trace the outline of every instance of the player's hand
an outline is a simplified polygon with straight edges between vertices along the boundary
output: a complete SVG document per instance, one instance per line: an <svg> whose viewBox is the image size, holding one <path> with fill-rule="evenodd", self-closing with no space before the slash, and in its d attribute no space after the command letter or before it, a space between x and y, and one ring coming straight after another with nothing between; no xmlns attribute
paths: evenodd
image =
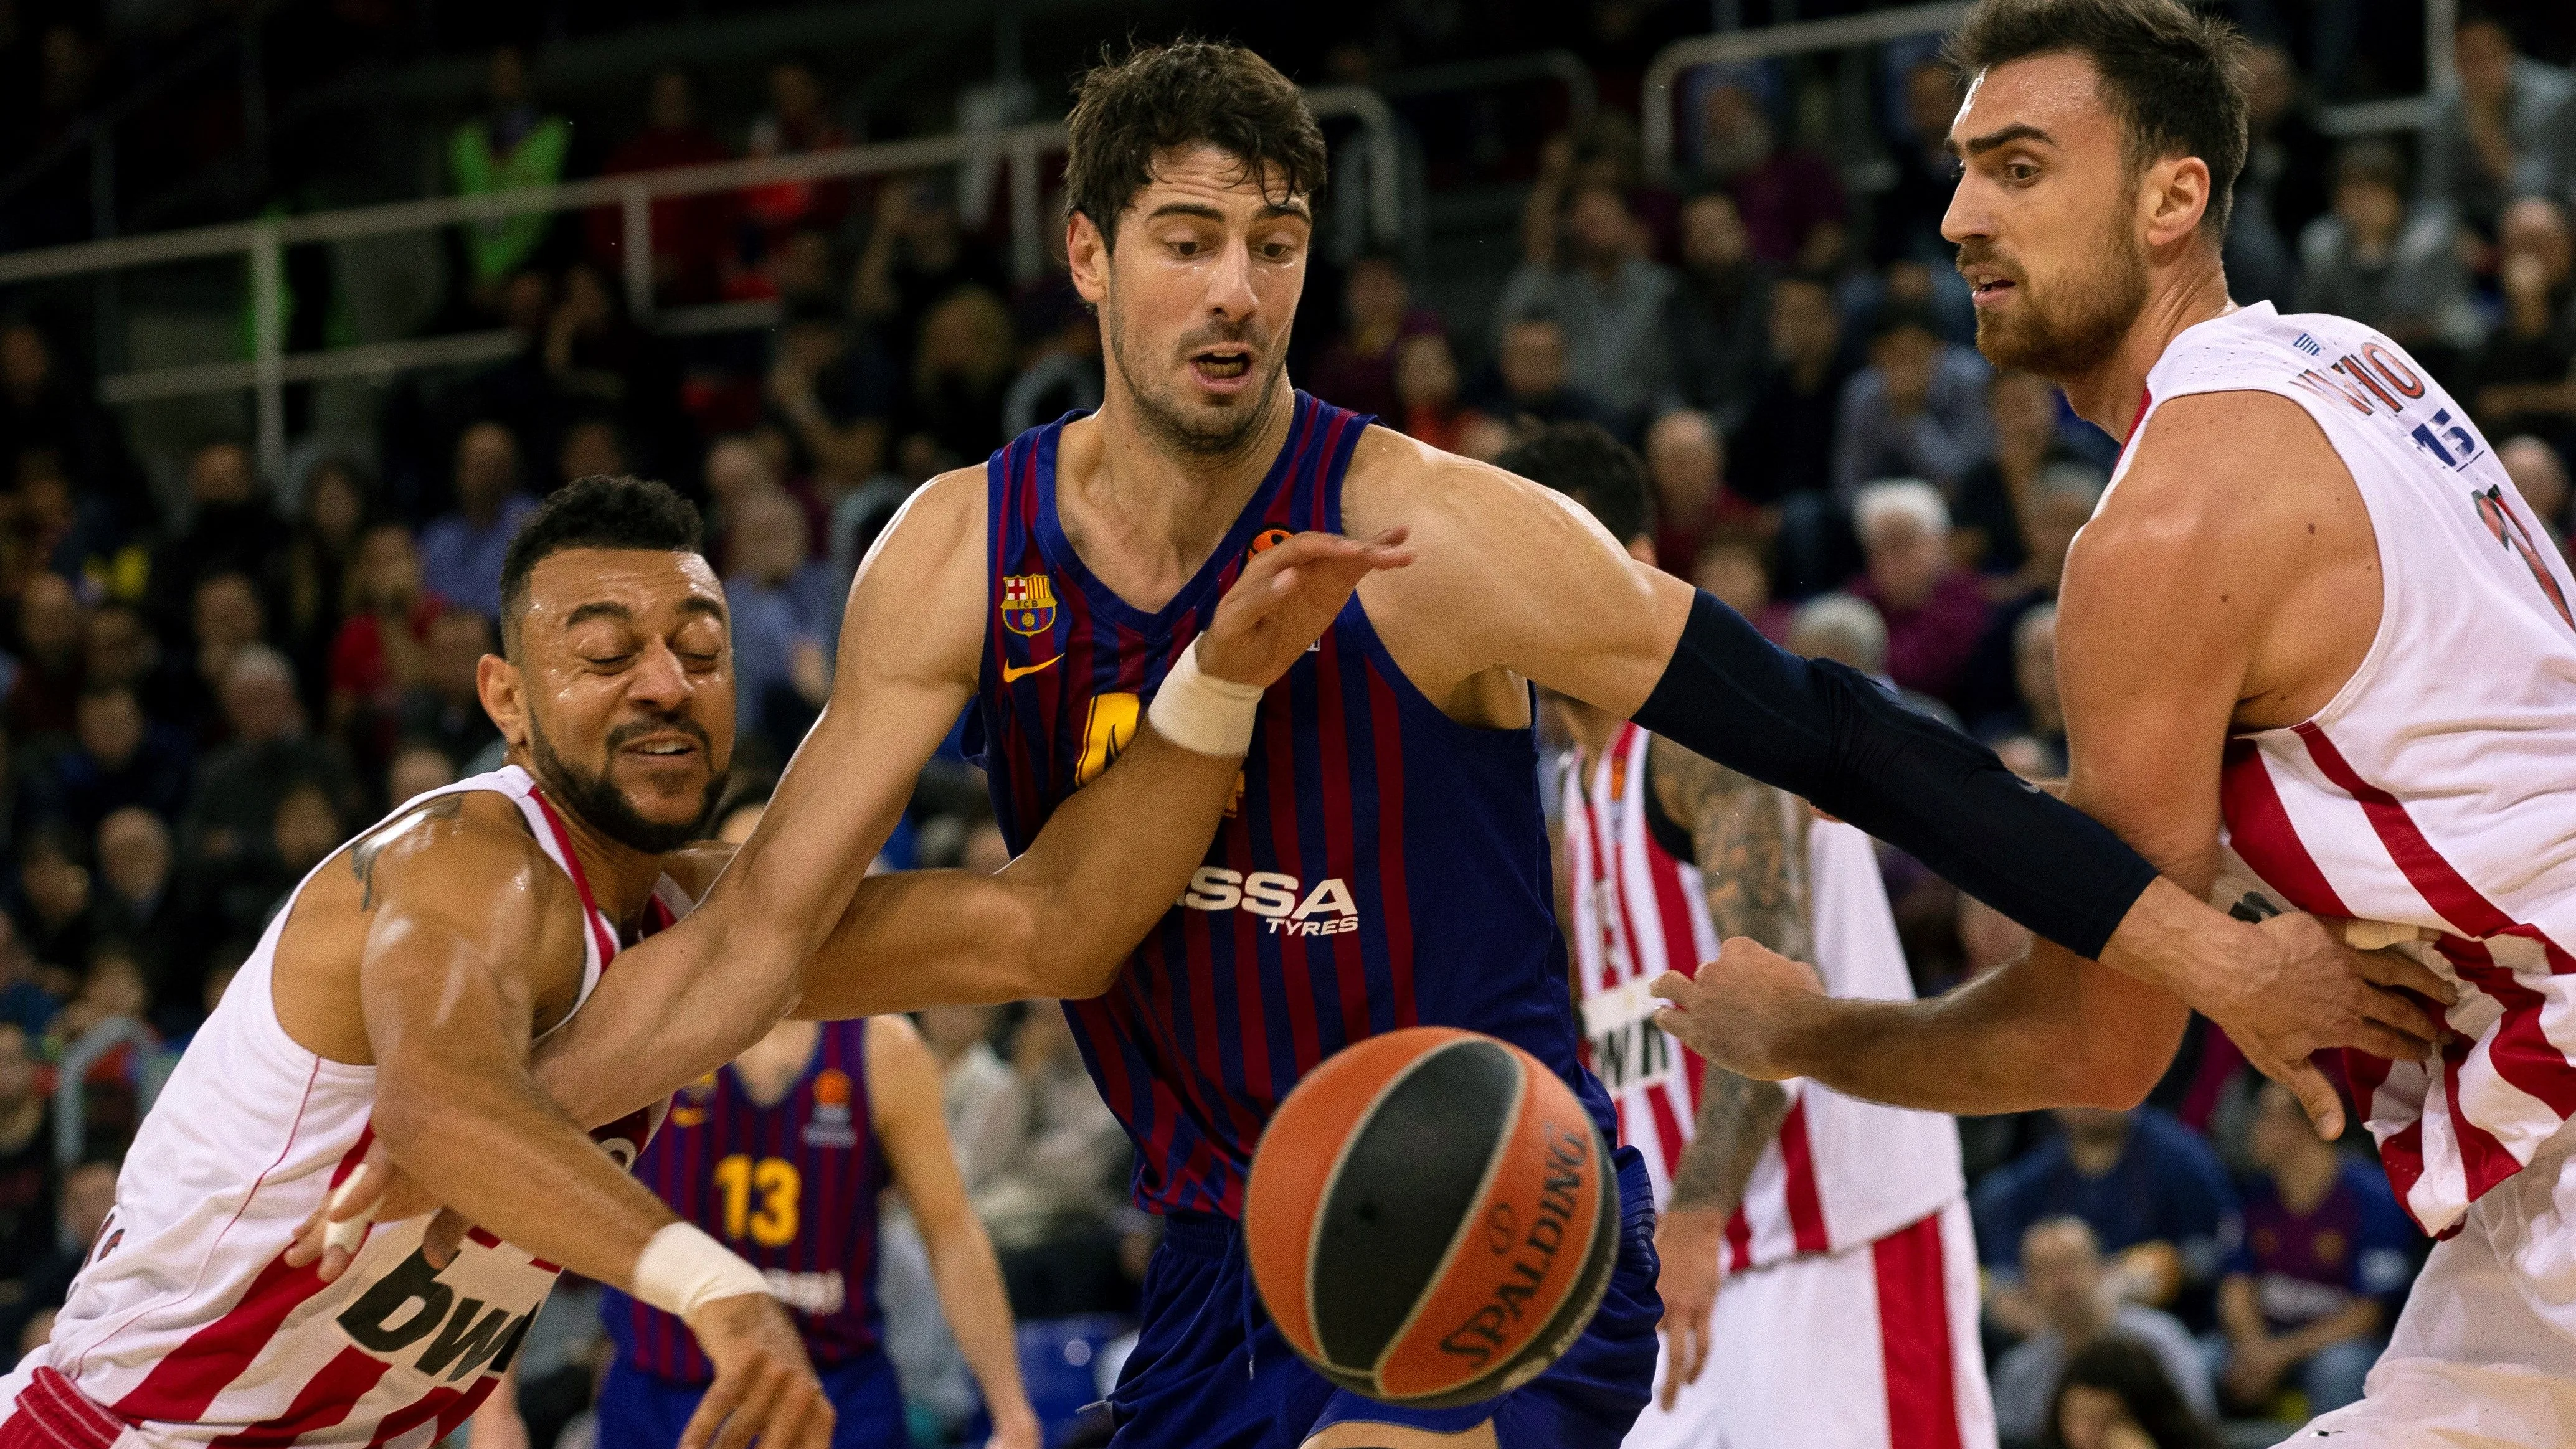
<svg viewBox="0 0 2576 1449"><path fill-rule="evenodd" d="M2422 963L2393 949L2355 949L2345 934L2376 923L2335 923L2291 913L2252 924L2242 936L2252 947L2197 973L2186 1000L2225 1030L2256 1068L2297 1095L2320 1135L2331 1142L2344 1132L2344 1108L2337 1090L2310 1059L2317 1052L2350 1046L2392 1060L2421 1061L2437 1052L2443 1038L2442 1009L2458 1000L2456 988ZM2383 931L2361 937L2375 943L2389 938Z"/></svg>
<svg viewBox="0 0 2576 1449"><path fill-rule="evenodd" d="M1019 1402L994 1414L995 1429L986 1442L986 1449L1044 1449L1045 1443L1043 1425L1026 1399L1022 1398Z"/></svg>
<svg viewBox="0 0 2576 1449"><path fill-rule="evenodd" d="M1719 1288L1719 1256L1725 1229L1725 1217L1707 1206L1669 1209L1658 1219L1655 1243L1660 1264L1657 1288L1664 1309L1660 1329L1666 1339L1668 1372L1659 1392L1660 1405L1668 1412L1673 1409L1681 1388L1697 1380L1708 1358L1710 1322Z"/></svg>
<svg viewBox="0 0 2576 1449"><path fill-rule="evenodd" d="M439 1215L426 1229L422 1251L433 1269L442 1269L452 1261L471 1225L425 1192L394 1164L380 1139L371 1144L367 1154L318 1209L301 1224L284 1258L290 1268L318 1262L317 1275L322 1284L337 1280L362 1248L373 1223L403 1221L433 1212Z"/></svg>
<svg viewBox="0 0 2576 1449"><path fill-rule="evenodd" d="M830 1449L834 1416L791 1320L777 1301L765 1293L747 1293L705 1302L686 1321L715 1367L716 1377L681 1436L680 1449L744 1449L756 1440L763 1449Z"/></svg>
<svg viewBox="0 0 2576 1449"><path fill-rule="evenodd" d="M1695 977L1669 971L1651 985L1650 993L1672 1004L1654 1014L1655 1025L1717 1066L1755 1080L1784 1081L1800 1073L1782 1060L1777 1045L1801 1009L1825 998L1822 984L1812 967L1780 955L1747 936L1725 940L1718 960L1703 965Z"/></svg>
<svg viewBox="0 0 2576 1449"><path fill-rule="evenodd" d="M1287 672L1339 614L1362 579L1374 571L1405 566L1413 559L1400 526L1368 542L1316 531L1292 536L1254 555L1219 604L1213 620L1196 644L1199 669L1215 678L1266 687Z"/></svg>

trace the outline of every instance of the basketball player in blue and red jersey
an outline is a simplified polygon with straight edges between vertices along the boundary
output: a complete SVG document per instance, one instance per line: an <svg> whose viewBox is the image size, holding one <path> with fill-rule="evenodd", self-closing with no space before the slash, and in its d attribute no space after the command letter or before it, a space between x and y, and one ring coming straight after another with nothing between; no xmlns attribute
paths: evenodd
<svg viewBox="0 0 2576 1449"><path fill-rule="evenodd" d="M1593 704L1890 841L2074 954L2053 989L2108 1001L2153 982L2219 1020L2266 1069L2289 1076L2323 1046L2428 1044L2430 1022L2382 979L2431 980L2348 950L2312 918L2235 921L2180 889L2083 814L2024 786L1985 749L1911 715L1858 673L1785 655L1715 600L1632 560L1580 510L1513 475L1426 447L1293 391L1284 372L1326 149L1294 86L1249 50L1190 41L1141 51L1084 78L1069 128L1067 248L1076 288L1098 311L1110 366L1100 412L1030 431L987 463L932 479L883 535L852 586L833 694L754 836L676 941L638 955L635 989L579 1017L542 1053L537 1076L578 1121L615 1120L755 1042L784 1010L824 1018L892 1012L941 998L1066 997L1088 1067L1139 1146L1138 1200L1170 1223L1145 1289L1143 1337L1113 1398L1121 1449L1151 1446L1607 1449L1646 1400L1655 1357L1649 1193L1631 1155L1626 1253L1590 1332L1542 1377L1482 1407L1415 1413L1337 1392L1294 1357L1258 1311L1235 1224L1261 1123L1304 1071L1349 1042L1414 1022L1477 1029L1520 1045L1563 1075L1611 1130L1608 1102L1579 1064L1540 808L1529 682ZM987 960L991 921L933 911L930 891L894 881L835 927L924 762L966 707L1013 848L1065 817L1100 813L1084 787L1122 751L1244 757L1238 798L1216 837L1155 841L1204 854L1186 891L1121 968L1065 968L1054 991L1027 991L1017 971L891 971L873 950L807 970L816 945L946 938L942 959ZM1219 597L1273 539L1313 550L1315 532L1404 541L1410 566L1370 571L1319 642L1266 691L1227 687L1210 657Z"/></svg>

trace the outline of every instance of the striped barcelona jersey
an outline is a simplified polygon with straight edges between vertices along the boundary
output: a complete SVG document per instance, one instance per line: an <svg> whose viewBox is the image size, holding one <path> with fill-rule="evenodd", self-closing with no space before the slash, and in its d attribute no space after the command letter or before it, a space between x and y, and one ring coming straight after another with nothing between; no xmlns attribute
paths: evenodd
<svg viewBox="0 0 2576 1449"><path fill-rule="evenodd" d="M793 1311L810 1356L825 1370L873 1351L883 1339L877 1292L879 1197L891 1179L872 1126L865 1057L866 1019L823 1024L813 1058L782 1099L768 1106L754 1100L731 1065L678 1093L663 1128L636 1164L635 1174L681 1216L718 1238L765 1273L773 1294ZM713 1366L680 1319L611 1290L602 1312L621 1353L632 1366L667 1381L695 1384L712 1380Z"/></svg>
<svg viewBox="0 0 2576 1449"><path fill-rule="evenodd" d="M2152 368L2135 440L2157 407L2179 395L2263 390L2301 404L2352 475L2376 537L2384 601L2376 638L2351 680L2310 720L2232 741L2220 783L2228 849L2214 902L2252 916L2286 908L2414 926L2436 935L2401 948L2462 985L2463 1000L2447 1013L2453 1036L2436 1061L2399 1063L2348 1052L2347 1071L2400 1201L2427 1233L2457 1226L2472 1203L2516 1171L2576 1113L2576 811L2576 579L2463 408L2392 341L2352 320L2320 314L2282 316L2265 303L2184 330Z"/></svg>
<svg viewBox="0 0 2576 1449"><path fill-rule="evenodd" d="M1479 1030L1527 1049L1577 1088L1606 1132L1614 1125L1606 1097L1580 1064L1552 892L1533 731L1472 729L1448 718L1395 667L1356 596L1309 653L1267 693L1236 797L1191 884L1100 998L1065 1005L1089 1071L1139 1148L1134 1193L1147 1210L1240 1214L1244 1171L1271 1110L1304 1073L1349 1042L1420 1023ZM1110 765L1172 661L1196 638L1250 554L1297 530L1341 530L1340 482L1367 420L1296 393L1289 435L1266 477L1204 567L1158 612L1131 607L1090 573L1069 543L1056 511L1055 462L1062 421L1026 432L988 462L991 613L978 704L967 720L967 753L986 769L1000 821L1013 851L1025 850L1057 804Z"/></svg>
<svg viewBox="0 0 2576 1449"><path fill-rule="evenodd" d="M1657 810L1649 785L1649 733L1625 723L1592 768L1566 771L1563 815L1575 956L1590 1061L1614 1096L1624 1141L1641 1149L1661 1206L1696 1125L1704 1062L1666 1038L1650 1017L1663 1003L1646 990L1666 970L1692 974L1720 951L1701 872L1675 854L1691 850L1686 831ZM1787 1114L1756 1164L1726 1231L1728 1270L1745 1271L1809 1253L1836 1252L1875 1241L1931 1215L1965 1193L1956 1131L1947 1117L1859 1101L1808 1081L1792 1080ZM1785 812L1792 840L1803 837L1816 965L1826 992L1839 998L1911 999L1912 985L1871 841L1850 825L1814 819L1802 803L1781 791L1765 791L1765 804Z"/></svg>

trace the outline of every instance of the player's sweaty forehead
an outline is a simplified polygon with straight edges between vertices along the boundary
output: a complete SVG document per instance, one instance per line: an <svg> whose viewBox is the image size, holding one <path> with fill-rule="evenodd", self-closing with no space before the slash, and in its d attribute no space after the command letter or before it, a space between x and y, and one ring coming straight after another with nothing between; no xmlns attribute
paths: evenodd
<svg viewBox="0 0 2576 1449"><path fill-rule="evenodd" d="M2045 153L2082 153L2106 146L2115 157L2122 151L2121 124L2103 92L2100 75L2089 56L2060 51L2007 61L1979 73L1972 81L1947 137L1947 149L1971 164L2013 146Z"/></svg>
<svg viewBox="0 0 2576 1449"><path fill-rule="evenodd" d="M1249 227L1271 219L1311 224L1312 210L1307 195L1287 192L1277 167L1247 168L1237 154L1205 142L1160 150L1154 155L1146 185L1137 192L1128 209L1129 219L1149 225L1176 217L1190 217Z"/></svg>
<svg viewBox="0 0 2576 1449"><path fill-rule="evenodd" d="M566 550L541 559L529 573L524 607L517 622L520 640L537 647L560 647L578 633L622 634L634 637L667 637L687 631L711 631L716 643L729 636L729 618L721 585L703 556L665 550L587 548Z"/></svg>

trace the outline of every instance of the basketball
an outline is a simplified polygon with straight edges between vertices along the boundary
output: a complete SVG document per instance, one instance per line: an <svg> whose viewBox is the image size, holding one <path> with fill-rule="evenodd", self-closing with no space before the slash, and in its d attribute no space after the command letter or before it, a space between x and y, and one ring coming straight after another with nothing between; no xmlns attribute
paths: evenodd
<svg viewBox="0 0 2576 1449"><path fill-rule="evenodd" d="M1284 1100L1259 1143L1247 1188L1244 1227L1256 1283L1271 1316L1294 1349L1333 1383L1383 1401L1421 1408L1468 1404L1507 1392L1541 1373L1581 1334L1602 1299L1617 1252L1621 1206L1608 1149L1572 1091L1536 1058L1497 1039L1462 1030L1426 1027L1396 1031L1347 1048L1310 1073Z"/></svg>

